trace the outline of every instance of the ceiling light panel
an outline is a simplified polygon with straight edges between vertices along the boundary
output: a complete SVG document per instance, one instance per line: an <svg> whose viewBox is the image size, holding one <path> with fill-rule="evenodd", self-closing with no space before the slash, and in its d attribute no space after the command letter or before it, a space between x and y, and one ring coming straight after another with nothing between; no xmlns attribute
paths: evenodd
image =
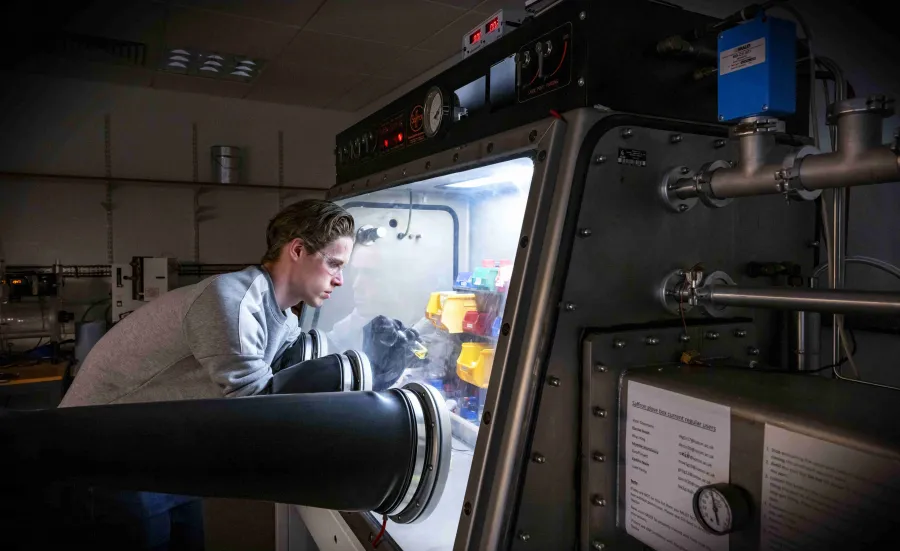
<svg viewBox="0 0 900 551"><path fill-rule="evenodd" d="M265 62L260 59L241 55L218 52L199 51L185 48L169 48L159 70L186 75L244 82L249 82L256 78Z"/></svg>

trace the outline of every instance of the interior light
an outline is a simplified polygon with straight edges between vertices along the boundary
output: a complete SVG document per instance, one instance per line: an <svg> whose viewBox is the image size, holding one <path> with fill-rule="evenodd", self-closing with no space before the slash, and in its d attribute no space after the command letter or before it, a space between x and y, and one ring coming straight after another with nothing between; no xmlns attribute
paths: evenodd
<svg viewBox="0 0 900 551"><path fill-rule="evenodd" d="M220 71L216 68L211 66L204 66L199 69L201 71L209 71L217 73Z"/></svg>
<svg viewBox="0 0 900 551"><path fill-rule="evenodd" d="M244 61L240 61L240 64L252 65L256 65L256 63L250 60L242 60Z"/></svg>
<svg viewBox="0 0 900 551"><path fill-rule="evenodd" d="M176 62L172 62L168 63L169 68L170 67L175 67L185 69L187 69L187 67L184 63Z"/></svg>
<svg viewBox="0 0 900 551"><path fill-rule="evenodd" d="M493 177L484 177L445 185L446 188L467 189L482 187L498 183L498 182L503 181Z"/></svg>
<svg viewBox="0 0 900 551"><path fill-rule="evenodd" d="M211 54L207 56L207 57L211 59L215 59L217 60L224 61L225 58L216 54Z"/></svg>
<svg viewBox="0 0 900 551"><path fill-rule="evenodd" d="M239 76L249 78L251 77L251 75L241 70L237 70L229 74L235 76Z"/></svg>
<svg viewBox="0 0 900 551"><path fill-rule="evenodd" d="M185 63L189 63L190 59L189 58L182 55L175 55L168 58L172 61L180 61Z"/></svg>
<svg viewBox="0 0 900 551"><path fill-rule="evenodd" d="M172 54L176 54L188 56L191 55L189 52L181 49L176 49L171 51Z"/></svg>
<svg viewBox="0 0 900 551"><path fill-rule="evenodd" d="M503 184L526 185L530 183L533 172L533 168L529 166L508 166L499 169L496 173L486 176L444 185L445 188L464 189L469 189L483 187L498 184Z"/></svg>
<svg viewBox="0 0 900 551"><path fill-rule="evenodd" d="M204 66L205 65L220 67L223 65L219 62L214 60L208 60L204 62Z"/></svg>

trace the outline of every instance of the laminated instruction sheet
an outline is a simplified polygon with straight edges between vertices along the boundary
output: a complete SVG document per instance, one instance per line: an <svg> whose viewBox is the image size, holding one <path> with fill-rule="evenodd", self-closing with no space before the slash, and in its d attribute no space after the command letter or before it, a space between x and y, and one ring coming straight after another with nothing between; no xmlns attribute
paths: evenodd
<svg viewBox="0 0 900 551"><path fill-rule="evenodd" d="M761 518L761 551L840 549L897 549L895 520L900 509L900 461L870 454L766 424L764 445Z"/></svg>
<svg viewBox="0 0 900 551"><path fill-rule="evenodd" d="M729 481L731 408L629 380L627 392L626 431L626 478L627 486L625 522L626 532L657 551L727 551L729 547L728 537L717 536L704 531L695 519L692 505L694 492L701 486Z"/></svg>

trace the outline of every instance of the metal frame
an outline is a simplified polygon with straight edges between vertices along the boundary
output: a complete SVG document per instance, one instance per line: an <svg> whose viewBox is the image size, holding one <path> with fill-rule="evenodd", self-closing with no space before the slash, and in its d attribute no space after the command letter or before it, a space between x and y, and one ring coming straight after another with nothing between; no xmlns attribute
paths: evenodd
<svg viewBox="0 0 900 551"><path fill-rule="evenodd" d="M521 156L532 155L535 160L535 169L524 218L514 270L515 275L509 289L502 333L497 345L493 378L486 400L484 415L457 538L456 547L467 546L473 526L471 521L473 512L481 519L495 493L492 488L482 493L480 485L500 483L493 464L500 461L511 463L518 459L508 448L510 431L519 431L518 445L525 443L521 429L534 381L532 374L505 367L521 363L519 352L525 343L535 343L538 339L525 337L543 329L540 316L516 314L529 311L526 305L540 303L542 310L546 310L546 287L537 286L537 281L550 281L538 273L552 273L555 262L549 261L544 243L556 247L567 204L568 192L555 195L557 169L556 162L560 158L567 124L562 119L548 118L477 140L464 146L456 147L334 187L325 194L329 199L338 200ZM380 528L368 513L341 513L344 519L367 549L371 548L370 540ZM591 110L583 110L569 118L576 119L582 135L587 132L585 119L596 120L600 116ZM388 536L379 544L379 550L398 551L400 547ZM508 502L514 480L510 471L503 484L508 489L503 504ZM528 357L533 361L537 351L534 344L530 344ZM515 410L507 405L517 393ZM555 224L548 224L548 214L552 210ZM494 505L491 509L502 513L505 508ZM485 467L486 457L492 461L492 468ZM537 280L528 284L525 278Z"/></svg>

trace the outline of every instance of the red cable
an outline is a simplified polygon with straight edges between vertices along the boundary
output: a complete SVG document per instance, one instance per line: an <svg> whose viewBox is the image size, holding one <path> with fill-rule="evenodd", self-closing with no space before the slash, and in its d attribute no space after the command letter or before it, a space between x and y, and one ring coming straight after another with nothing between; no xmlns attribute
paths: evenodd
<svg viewBox="0 0 900 551"><path fill-rule="evenodd" d="M372 545L373 548L377 548L381 541L385 533L388 519L388 515L383 515L383 522L381 528L379 532L373 540Z"/></svg>

